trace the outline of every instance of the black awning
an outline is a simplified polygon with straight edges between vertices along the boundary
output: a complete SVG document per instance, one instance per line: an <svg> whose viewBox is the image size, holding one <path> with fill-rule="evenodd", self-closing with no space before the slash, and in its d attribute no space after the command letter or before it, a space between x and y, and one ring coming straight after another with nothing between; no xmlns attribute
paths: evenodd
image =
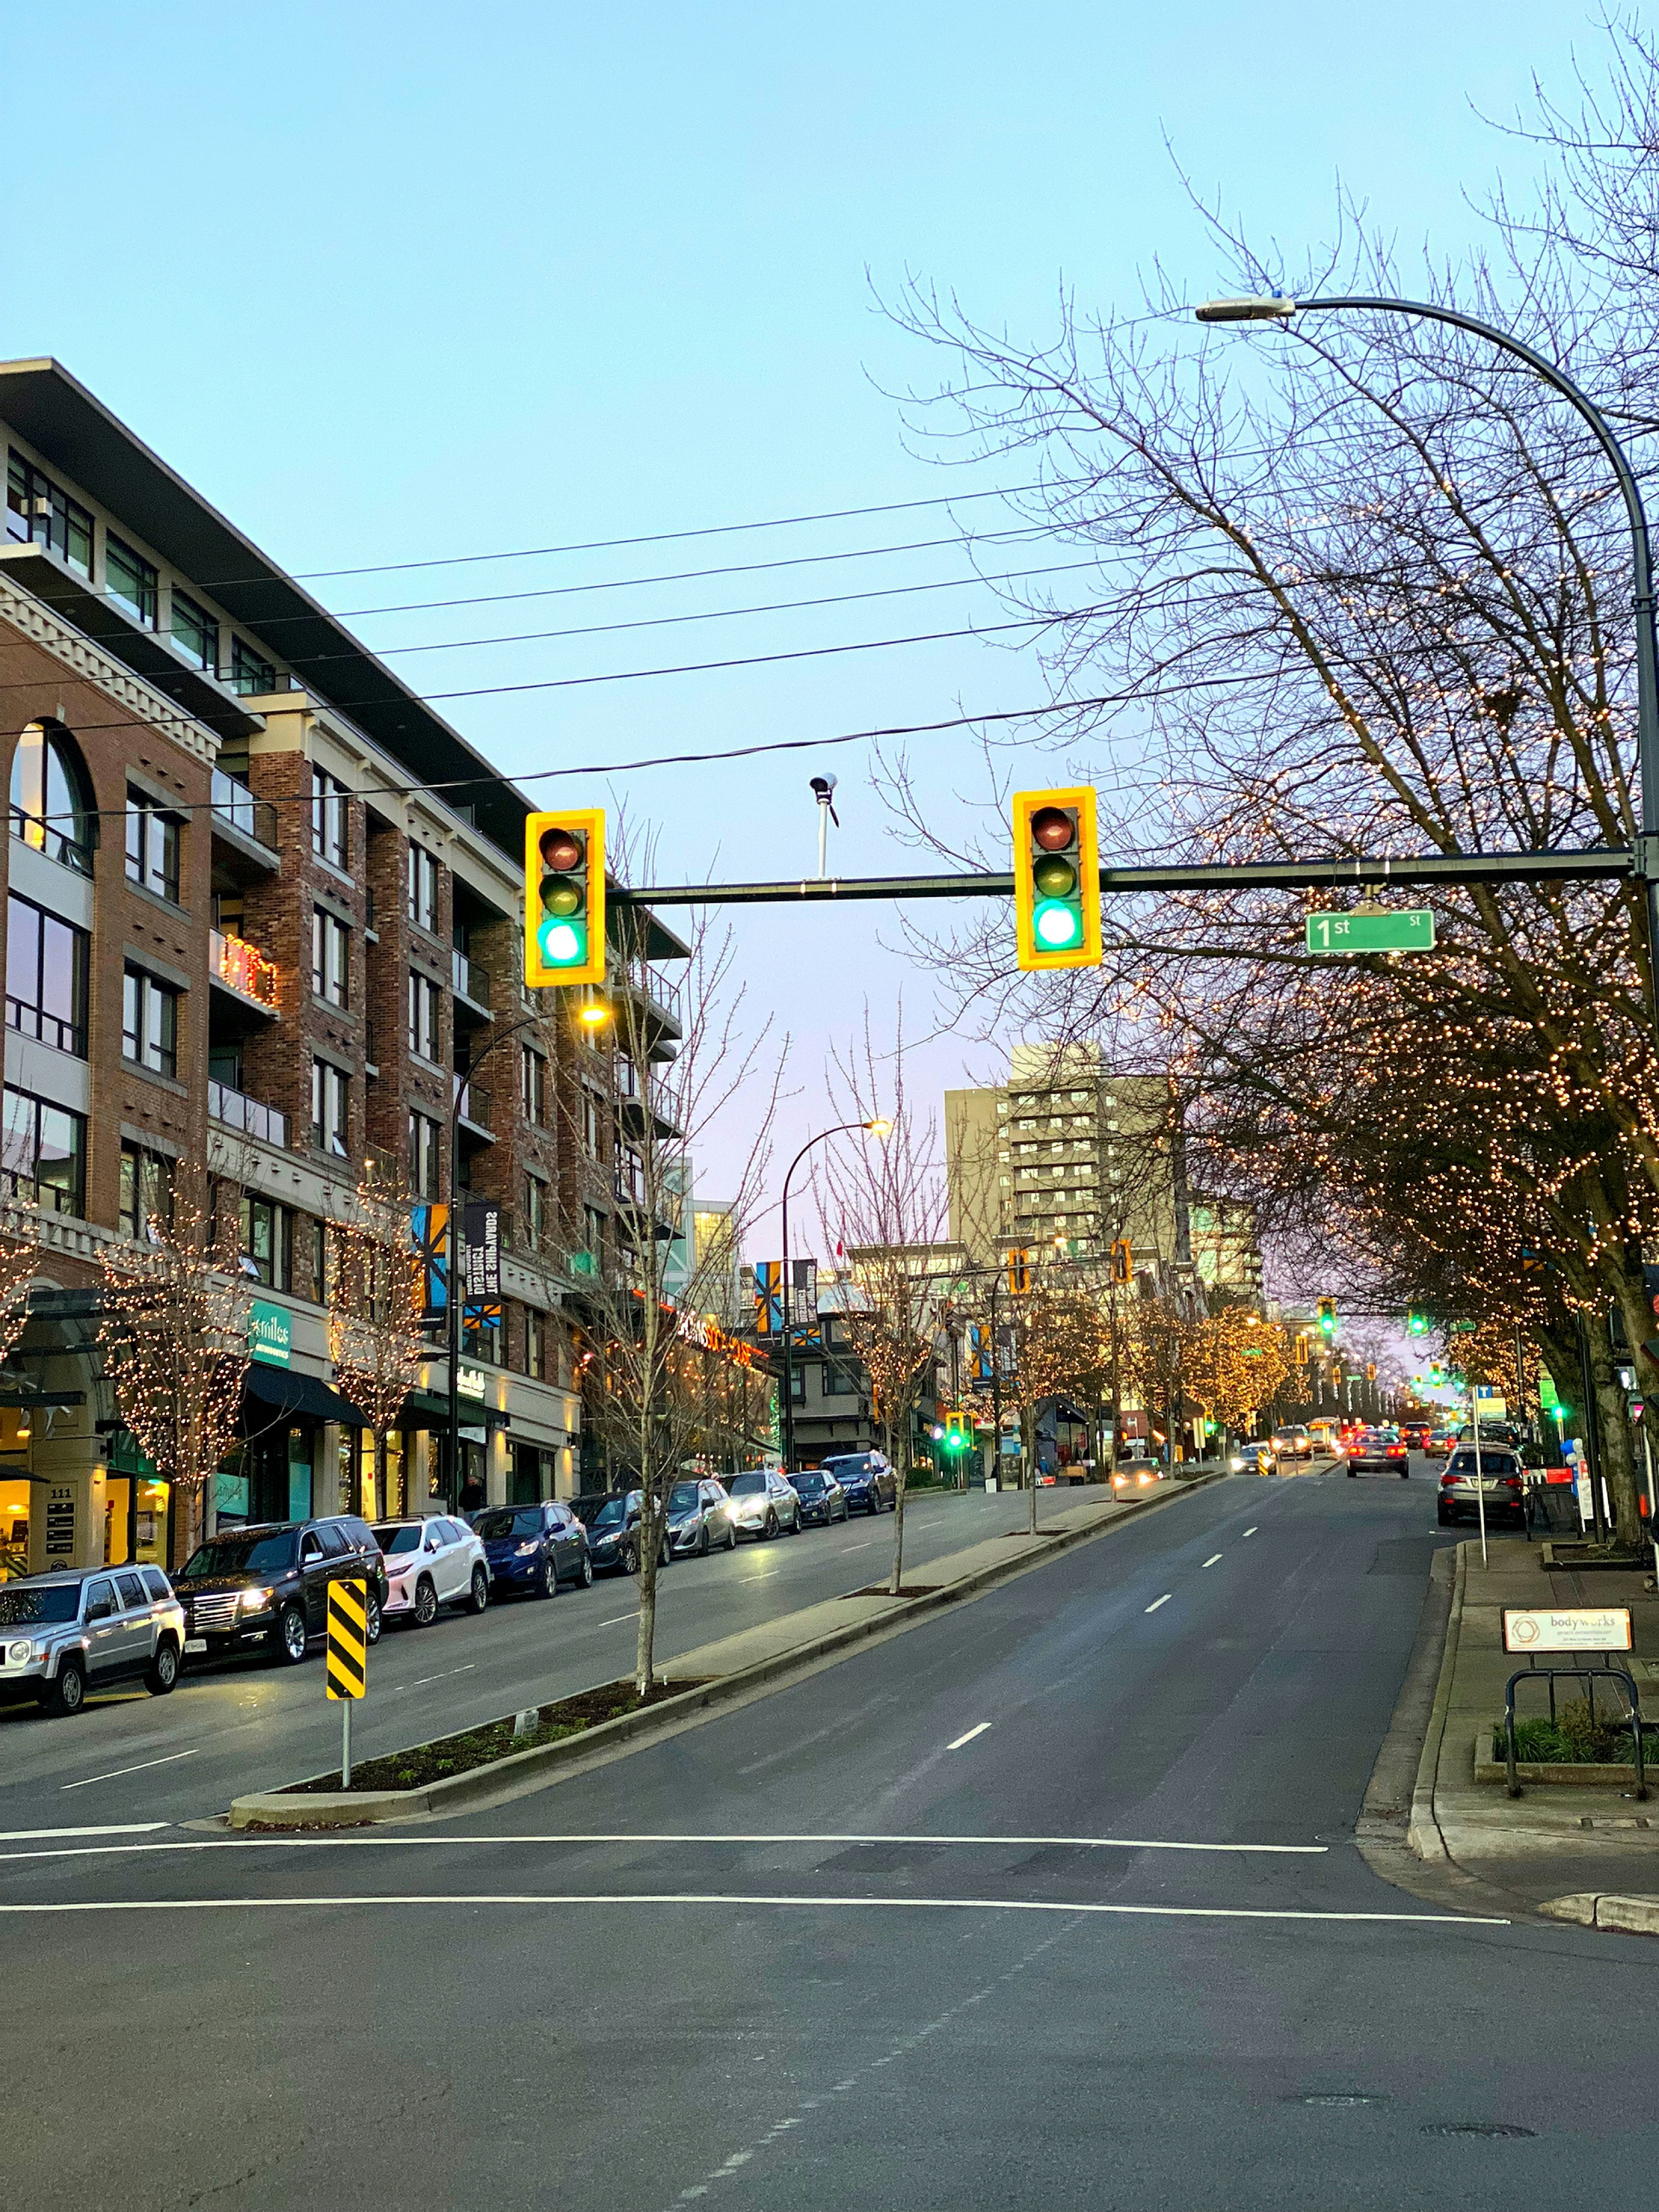
<svg viewBox="0 0 1659 2212"><path fill-rule="evenodd" d="M264 1409L360 1428L368 1426L366 1416L338 1392L317 1377L295 1370L281 1369L257 1361L250 1363L244 1377L244 1395Z"/></svg>
<svg viewBox="0 0 1659 2212"><path fill-rule="evenodd" d="M450 1403L446 1394L427 1391L412 1391L406 1399L398 1425L417 1430L447 1431ZM506 1427L511 1426L510 1416L507 1412L464 1395L459 1400L459 1423L461 1427Z"/></svg>

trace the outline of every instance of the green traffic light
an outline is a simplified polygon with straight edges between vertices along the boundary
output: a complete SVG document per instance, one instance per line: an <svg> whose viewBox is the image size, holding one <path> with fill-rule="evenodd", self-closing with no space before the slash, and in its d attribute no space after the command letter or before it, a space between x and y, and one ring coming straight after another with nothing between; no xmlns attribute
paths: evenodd
<svg viewBox="0 0 1659 2212"><path fill-rule="evenodd" d="M1068 950L1082 943L1083 919L1079 911L1057 899L1051 898L1040 901L1033 912L1033 933L1039 945L1051 951Z"/></svg>
<svg viewBox="0 0 1659 2212"><path fill-rule="evenodd" d="M539 926L538 939L543 961L550 967L583 966L587 957L587 933L584 923L552 915Z"/></svg>

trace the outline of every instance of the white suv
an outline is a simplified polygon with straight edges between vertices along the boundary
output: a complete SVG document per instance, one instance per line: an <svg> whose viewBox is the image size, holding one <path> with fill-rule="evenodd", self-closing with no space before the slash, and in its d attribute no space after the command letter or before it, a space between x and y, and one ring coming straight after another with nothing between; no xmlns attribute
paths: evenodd
<svg viewBox="0 0 1659 2212"><path fill-rule="evenodd" d="M483 1613L489 1601L490 1575L483 1540L473 1528L456 1518L433 1516L375 1524L373 1534L384 1556L388 1581L383 1611L388 1620L408 1617L420 1628L431 1625L442 1605L465 1605L473 1613Z"/></svg>

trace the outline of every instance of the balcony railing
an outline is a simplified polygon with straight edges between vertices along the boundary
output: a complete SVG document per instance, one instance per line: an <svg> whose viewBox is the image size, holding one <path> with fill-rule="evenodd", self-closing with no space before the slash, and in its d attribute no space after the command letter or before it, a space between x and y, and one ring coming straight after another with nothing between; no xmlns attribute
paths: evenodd
<svg viewBox="0 0 1659 2212"><path fill-rule="evenodd" d="M210 1116L226 1126L265 1143L285 1149L288 1144L288 1123L286 1115L226 1085L210 1080L208 1086L208 1109Z"/></svg>
<svg viewBox="0 0 1659 2212"><path fill-rule="evenodd" d="M211 803L213 814L274 854L277 850L276 811L270 802L257 799L247 787L222 770L215 768L211 780Z"/></svg>
<svg viewBox="0 0 1659 2212"><path fill-rule="evenodd" d="M217 980L234 991L274 1012L277 1006L277 968L257 947L238 937L215 930L210 932L211 970Z"/></svg>
<svg viewBox="0 0 1659 2212"><path fill-rule="evenodd" d="M459 1085L458 1093L460 1117L472 1126L486 1131L493 1131L493 1109L489 1096L470 1085Z"/></svg>
<svg viewBox="0 0 1659 2212"><path fill-rule="evenodd" d="M453 948L452 953L453 988L475 1004L487 1010L490 1004L490 980L488 973L459 948Z"/></svg>

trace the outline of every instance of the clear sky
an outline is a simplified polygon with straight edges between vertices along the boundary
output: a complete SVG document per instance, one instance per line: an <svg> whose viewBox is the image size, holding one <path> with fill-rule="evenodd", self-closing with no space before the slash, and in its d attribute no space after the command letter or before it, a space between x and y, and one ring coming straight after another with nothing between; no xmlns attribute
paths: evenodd
<svg viewBox="0 0 1659 2212"><path fill-rule="evenodd" d="M892 388L938 370L872 307L909 268L1021 334L1047 335L1062 279L1091 307L1133 306L1154 256L1204 295L1217 274L1170 156L1287 253L1329 234L1339 176L1401 245L1455 252L1476 226L1467 208L1504 152L1477 112L1512 112L1535 71L1565 87L1573 41L1595 50L1587 16L1539 0L1398 0L1386 9L1316 4L1011 5L570 5L333 0L330 5L81 5L3 10L0 70L13 129L0 252L0 354L54 354L276 559L300 573L609 539L927 497L963 487L904 452ZM878 652L447 702L444 710L509 773L988 710L1045 696L1029 655L962 638ZM407 679L434 693L963 629L999 612L979 586L639 630L396 656ZM754 1000L793 1032L789 1147L826 1119L824 1054L856 1027L866 996L884 1033L902 982L910 1026L922 1026L931 989L887 948L897 933L868 908L829 916L760 912L739 922ZM948 546L756 574L356 619L378 648L690 614L904 584L955 585L968 564ZM927 509L726 538L319 581L341 611L474 594L538 591L951 538L949 516ZM812 864L811 757L617 778L607 795L660 829L659 878L798 873ZM822 757L842 777L838 866L849 874L900 865L857 747ZM932 1044L915 1077L933 1090L963 1079L963 1045ZM942 739L917 756L948 806L963 755ZM599 777L553 786L562 797L607 797Z"/></svg>

